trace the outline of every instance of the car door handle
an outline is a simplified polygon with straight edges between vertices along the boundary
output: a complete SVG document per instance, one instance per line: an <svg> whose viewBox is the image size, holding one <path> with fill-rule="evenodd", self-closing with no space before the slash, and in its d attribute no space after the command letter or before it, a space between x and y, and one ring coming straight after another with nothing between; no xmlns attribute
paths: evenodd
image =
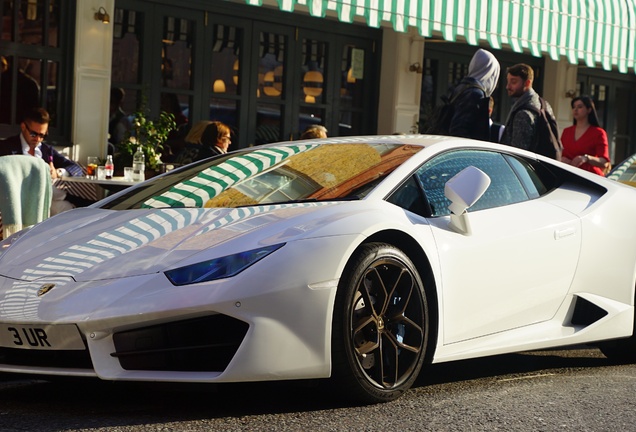
<svg viewBox="0 0 636 432"><path fill-rule="evenodd" d="M560 229L556 229L555 232L555 240L557 240L574 235L576 231L574 227L568 227L566 228Z"/></svg>

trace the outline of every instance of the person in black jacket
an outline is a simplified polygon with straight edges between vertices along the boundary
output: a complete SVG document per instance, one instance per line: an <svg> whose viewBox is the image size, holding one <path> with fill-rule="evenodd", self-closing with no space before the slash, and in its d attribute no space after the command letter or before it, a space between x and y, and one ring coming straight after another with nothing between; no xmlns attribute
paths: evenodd
<svg viewBox="0 0 636 432"><path fill-rule="evenodd" d="M494 106L495 102L493 97L490 95L489 102L489 113L490 135L490 141L492 142L499 143L504 131L505 127L504 125L493 121L492 118L492 114L494 110Z"/></svg>
<svg viewBox="0 0 636 432"><path fill-rule="evenodd" d="M43 108L34 108L27 111L21 124L21 133L6 139L0 143L0 156L19 154L28 154L42 158L46 163L51 163L55 169L65 169L69 176L79 176L83 175L82 169L78 164L67 158L58 152L51 146L44 142L48 134L48 129L50 117L47 111ZM57 171L52 173L53 178L57 178Z"/></svg>
<svg viewBox="0 0 636 432"><path fill-rule="evenodd" d="M482 49L478 49L470 61L468 75L462 79L454 89L450 98L453 102L454 111L449 130L450 135L488 141L490 137L490 123L488 111L489 105L489 99L497 85L500 73L500 64L492 53Z"/></svg>
<svg viewBox="0 0 636 432"><path fill-rule="evenodd" d="M0 141L0 156L19 155L31 155L42 159L50 166L51 176L54 180L60 176L83 176L83 171L81 166L61 154L51 146L44 142L47 136L50 119L49 113L43 108L34 108L26 112L21 123L21 133ZM53 200L50 213L53 215L72 208L90 205L94 202L54 188L53 193Z"/></svg>
<svg viewBox="0 0 636 432"><path fill-rule="evenodd" d="M214 156L226 153L231 143L231 130L229 126L219 121L204 121L196 124L186 138L186 145L176 157L174 162L180 164L187 164ZM200 135L199 137L194 137L197 130ZM206 127L201 132L202 126Z"/></svg>

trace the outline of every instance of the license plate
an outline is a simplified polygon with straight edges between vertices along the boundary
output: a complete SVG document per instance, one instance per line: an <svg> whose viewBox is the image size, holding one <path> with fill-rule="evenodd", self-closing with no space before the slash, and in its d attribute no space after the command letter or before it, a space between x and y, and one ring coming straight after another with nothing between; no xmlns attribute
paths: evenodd
<svg viewBox="0 0 636 432"><path fill-rule="evenodd" d="M82 339L78 328L74 325L42 325L8 324L0 323L0 347L26 349L51 350L85 350L85 345Z"/></svg>

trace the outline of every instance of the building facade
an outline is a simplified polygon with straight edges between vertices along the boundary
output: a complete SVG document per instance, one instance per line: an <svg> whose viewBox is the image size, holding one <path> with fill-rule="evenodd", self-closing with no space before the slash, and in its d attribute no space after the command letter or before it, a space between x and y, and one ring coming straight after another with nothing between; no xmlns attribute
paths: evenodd
<svg viewBox="0 0 636 432"><path fill-rule="evenodd" d="M0 2L3 15L0 44L2 56L0 138L18 133L21 104L34 103L45 106L53 115L49 141L68 150L70 155L81 162L87 155L107 154L110 89L116 87L126 91L122 109L129 114L142 107L153 117L161 111L172 111L185 130L199 120L221 120L233 127L233 149L280 140L295 139L310 124L325 124L331 136L421 131L431 109L450 85L465 74L469 60L478 46L493 51L504 68L522 61L536 69L535 87L552 105L562 127L571 124L570 98L582 93L593 95L609 140L613 163L636 151L636 129L631 119L636 111L636 79L634 71L636 52L636 5L626 0L525 1L507 0L469 0L390 2L315 0L182 0L177 4L167 0L18 0ZM495 120L504 121L511 103L505 92L504 72L495 97ZM26 100L34 84L38 87L32 103Z"/></svg>

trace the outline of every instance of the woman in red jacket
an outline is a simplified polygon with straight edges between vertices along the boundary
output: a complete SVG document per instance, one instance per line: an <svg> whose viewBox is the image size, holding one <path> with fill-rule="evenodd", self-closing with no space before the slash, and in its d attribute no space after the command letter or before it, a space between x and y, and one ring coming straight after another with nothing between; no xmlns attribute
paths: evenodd
<svg viewBox="0 0 636 432"><path fill-rule="evenodd" d="M593 100L588 96L580 96L573 99L571 103L574 121L574 125L564 129L561 138L563 149L562 161L569 164L603 176L609 165L608 141L606 132L600 127Z"/></svg>

